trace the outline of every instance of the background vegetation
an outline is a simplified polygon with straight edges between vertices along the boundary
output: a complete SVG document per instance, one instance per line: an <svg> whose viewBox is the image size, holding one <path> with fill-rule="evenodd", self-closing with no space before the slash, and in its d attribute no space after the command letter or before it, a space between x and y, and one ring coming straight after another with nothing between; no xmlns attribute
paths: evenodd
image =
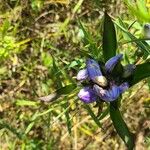
<svg viewBox="0 0 150 150"><path fill-rule="evenodd" d="M100 115L95 121L91 115L97 116L99 109L92 104L86 106L77 98L77 94L79 87L75 88L77 83L76 80L76 75L79 70L84 67L85 58L87 57L87 49L90 47L83 42L84 35L82 27L79 20L90 35L94 43L97 47L101 47L102 33L103 11L107 10L116 24L118 47L117 51L124 54L124 64L131 63L138 64L149 60L146 52L147 46L143 54L140 50L140 46L136 43L131 42L131 37L124 30L132 34L137 38L143 37L143 24L149 22L150 11L144 1L136 1L134 6L132 1L102 0L44 0L1 0L0 5L0 94L0 149L4 150L9 149L35 150L48 149L73 149L78 150L89 149L126 149L123 143L116 133L109 118L105 105L99 110ZM126 122L131 130L136 136L136 149L150 149L150 123L149 119L150 111L149 112L150 104L149 83L148 79L137 84L125 93L123 96L121 111ZM54 96L53 100L48 102L40 97L53 93L52 97ZM141 12L133 13L140 8Z"/></svg>

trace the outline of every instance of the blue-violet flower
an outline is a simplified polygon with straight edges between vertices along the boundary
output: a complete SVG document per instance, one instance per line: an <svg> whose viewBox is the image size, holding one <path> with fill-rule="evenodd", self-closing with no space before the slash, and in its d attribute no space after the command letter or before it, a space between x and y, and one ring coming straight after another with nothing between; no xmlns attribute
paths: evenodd
<svg viewBox="0 0 150 150"><path fill-rule="evenodd" d="M90 84L79 91L78 96L83 102L87 103L91 103L96 101L99 99L104 101L109 102L116 100L121 94L129 88L129 83L122 80L122 78L126 78L132 75L133 72L135 68L135 65L130 64L124 67L123 70L124 71L122 75L118 75L118 77L113 77L112 73L115 67L121 60L123 56L122 54L118 54L118 55L111 58L107 61L104 67L103 67L97 63L94 59L88 59L86 62L86 68L79 71L77 75L77 80L83 81L85 80L92 81L88 83ZM103 70L100 69L104 68L103 69ZM118 79L119 77L119 81Z"/></svg>

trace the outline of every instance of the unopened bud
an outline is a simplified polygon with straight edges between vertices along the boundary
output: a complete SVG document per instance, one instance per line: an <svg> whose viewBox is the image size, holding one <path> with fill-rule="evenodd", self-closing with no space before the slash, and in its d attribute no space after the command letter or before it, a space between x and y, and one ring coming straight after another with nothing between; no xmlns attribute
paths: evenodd
<svg viewBox="0 0 150 150"><path fill-rule="evenodd" d="M79 71L77 75L77 80L82 80L80 81L85 80L88 78L88 74L87 69L83 69Z"/></svg>
<svg viewBox="0 0 150 150"><path fill-rule="evenodd" d="M129 77L134 73L136 66L132 64L129 64L125 66L124 69L123 78L128 78Z"/></svg>
<svg viewBox="0 0 150 150"><path fill-rule="evenodd" d="M98 84L99 86L106 87L108 85L107 78L106 80L105 76L97 76L94 78L94 82Z"/></svg>

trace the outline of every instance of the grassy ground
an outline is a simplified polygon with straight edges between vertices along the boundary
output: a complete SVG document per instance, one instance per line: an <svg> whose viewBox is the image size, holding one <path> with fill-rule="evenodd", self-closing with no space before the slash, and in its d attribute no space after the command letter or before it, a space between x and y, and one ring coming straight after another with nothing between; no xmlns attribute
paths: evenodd
<svg viewBox="0 0 150 150"><path fill-rule="evenodd" d="M62 87L76 82L75 77L78 71L83 65L85 58L84 50L86 51L82 41L82 32L77 21L82 20L83 25L87 28L99 44L101 41L101 29L103 10L107 8L114 19L118 14L128 21L131 19L126 8L120 1L116 1L109 6L110 2L101 2L98 7L96 1L88 0L87 1L81 0L70 1L64 0L15 0L11 1L7 0L1 0L0 3L0 81L0 117L0 149L4 150L11 149L20 149L24 150L41 149L61 149L65 150L76 149L84 150L99 149L110 150L115 149L124 150L125 146L117 135L108 116L101 121L104 130L100 129L91 118L88 114L84 105L80 102L76 96L78 89L75 90L68 95L63 96L59 95L57 100L52 102L47 103L39 100L39 97L47 95ZM148 87L145 80L134 87L123 95L122 110L123 116L129 127L136 135L136 149L139 150L150 148L150 134L149 130L150 122L148 117L150 113L149 109L143 106L148 105L150 96ZM120 45L119 48L131 49L135 49L135 45ZM130 62L135 61L132 50L130 53ZM135 27L132 32L138 35L140 31ZM97 114L97 108L91 103L92 110ZM118 29L118 39L121 39L120 31ZM103 109L105 110L105 105Z"/></svg>

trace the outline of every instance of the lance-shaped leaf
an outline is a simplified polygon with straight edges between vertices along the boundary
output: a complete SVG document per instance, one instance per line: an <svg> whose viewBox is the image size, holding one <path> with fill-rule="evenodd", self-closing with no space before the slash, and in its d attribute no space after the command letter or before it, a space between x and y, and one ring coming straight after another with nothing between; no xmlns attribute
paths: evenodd
<svg viewBox="0 0 150 150"><path fill-rule="evenodd" d="M105 12L104 19L104 23L103 38L103 54L105 61L109 60L112 57L116 55L116 50L117 46L116 35L114 24L111 19L109 15Z"/></svg>
<svg viewBox="0 0 150 150"><path fill-rule="evenodd" d="M131 81L131 85L133 85L137 83L143 79L149 77L150 77L150 62L146 62L148 63L142 63L144 64L137 65L135 71L133 75L133 80Z"/></svg>
<svg viewBox="0 0 150 150"><path fill-rule="evenodd" d="M114 126L118 134L122 139L128 148L128 150L133 150L134 146L134 139L133 135L129 130L121 115L121 114L117 106L116 107L116 102L112 103L110 105L110 116Z"/></svg>
<svg viewBox="0 0 150 150"><path fill-rule="evenodd" d="M75 91L76 85L77 84L70 84L68 85L67 85L63 87L60 88L54 92L49 95L42 97L39 98L39 100L47 102L51 102L58 99L60 97L64 95L70 94L74 89Z"/></svg>
<svg viewBox="0 0 150 150"><path fill-rule="evenodd" d="M102 127L102 125L95 114L94 113L89 105L85 104L84 107L86 109L93 120L101 129Z"/></svg>
<svg viewBox="0 0 150 150"><path fill-rule="evenodd" d="M66 118L66 122L69 134L71 134L71 130L72 126L71 122L70 111L68 108L69 108L69 105L67 97L65 97L66 99L66 101L63 105L62 103L62 107L63 107L65 111L64 112Z"/></svg>

